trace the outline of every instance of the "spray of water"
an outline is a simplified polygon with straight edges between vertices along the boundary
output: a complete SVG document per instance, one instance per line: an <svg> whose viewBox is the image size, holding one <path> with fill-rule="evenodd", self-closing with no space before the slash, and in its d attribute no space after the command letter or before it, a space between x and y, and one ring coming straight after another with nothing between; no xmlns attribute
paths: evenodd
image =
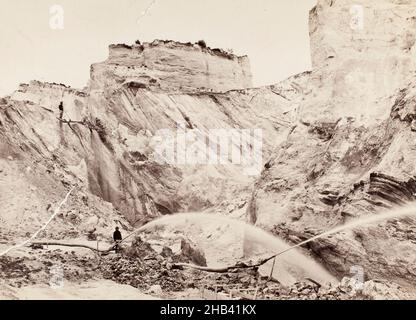
<svg viewBox="0 0 416 320"><path fill-rule="evenodd" d="M358 219L352 221L343 225L335 227L332 229L323 233L313 237L298 244L288 248L278 253L273 258L280 255L284 254L289 251L321 238L327 237L331 235L345 231L350 230L363 226L399 218L416 215L416 205L412 203L412 204L402 207L395 208L389 211L382 213L368 216L364 216Z"/></svg>
<svg viewBox="0 0 416 320"><path fill-rule="evenodd" d="M161 225L175 226L179 224L185 224L194 223L203 226L210 222L214 222L220 225L228 225L240 231L244 231L244 240L255 244L259 247L266 248L269 254L275 252L287 250L291 247L281 239L264 230L245 222L216 215L199 213L187 213L185 214L178 214L170 216L166 216L151 222L136 230L133 234L144 232ZM292 250L276 262L274 277L283 284L289 285L303 278L310 278L322 283L336 283L337 279L333 276L319 264L311 258L301 253L297 250ZM227 254L227 248L221 248L223 254Z"/></svg>
<svg viewBox="0 0 416 320"><path fill-rule="evenodd" d="M275 259L273 265L274 270L273 276L284 284L290 284L302 278L310 278L323 283L335 283L338 281L326 270L312 259L302 254L296 249L310 242L338 233L359 227L403 217L416 215L416 204L409 204L411 205L392 209L386 212L363 217L334 228L293 246L290 246L281 239L259 228L237 220L215 215L196 213L179 214L171 216L166 216L151 222L135 231L134 234L148 230L159 225L174 225L180 223L195 222L202 225L208 221L214 221L223 224L228 224L245 230L245 234L249 241L253 241L278 253L273 255L265 260L270 261ZM275 257L280 257L277 261Z"/></svg>

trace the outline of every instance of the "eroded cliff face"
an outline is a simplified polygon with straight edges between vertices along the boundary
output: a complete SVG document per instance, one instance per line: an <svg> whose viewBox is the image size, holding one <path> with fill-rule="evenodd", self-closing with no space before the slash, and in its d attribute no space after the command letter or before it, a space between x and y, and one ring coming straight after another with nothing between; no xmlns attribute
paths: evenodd
<svg viewBox="0 0 416 320"><path fill-rule="evenodd" d="M222 51L170 42L156 42L151 44L128 46L110 46L110 58L106 62L92 66L91 85L84 90L76 90L63 85L43 83L36 81L23 85L9 97L4 98L0 116L3 144L3 157L7 159L10 154L18 154L22 161L30 161L34 158L58 162L63 169L78 179L84 190L108 202L134 225L138 225L161 215L181 212L210 210L244 215L247 202L255 177L244 173L245 167L229 162L208 164L203 161L196 163L161 163L156 152L162 141L157 140L161 132L169 131L175 136L178 131L199 133L199 142L208 138L211 130L262 130L262 140L249 142L260 145L260 160L257 164L259 173L264 165L263 160L269 157L275 143L283 139L291 129L292 108L280 94L272 88L246 89L227 91L230 87L245 87L250 85L251 78L246 59L233 56ZM229 140L229 150L240 150L240 143L236 140ZM62 100L64 107L62 115L58 107ZM196 144L192 141L186 141L188 148ZM144 78L158 80L145 82Z"/></svg>
<svg viewBox="0 0 416 320"><path fill-rule="evenodd" d="M380 212L415 199L415 162L414 81L415 27L416 5L415 1L319 1L311 13L311 43L314 69L300 84L302 94L293 97L292 103L299 105L297 125L286 141L279 145L270 160L268 167L257 182L247 214L252 222L270 230L294 244L361 216ZM414 285L416 255L414 218L406 218L381 223L377 226L365 226L312 242L307 248L334 274L340 277L350 274L350 268L356 266L363 267L366 277L392 280L407 285ZM363 29L351 28L351 12L354 4L363 4Z"/></svg>
<svg viewBox="0 0 416 320"><path fill-rule="evenodd" d="M252 87L252 79L249 61L247 57L239 57L219 49L212 49L196 44L189 43L185 44L172 41L163 41L157 40L151 43L137 44L131 46L125 45L111 45L109 49L109 56L106 62L95 64L91 67L91 89L105 89L123 84L131 81L137 88L149 88L153 91L189 93L187 92L204 91L224 92L234 89L243 89Z"/></svg>
<svg viewBox="0 0 416 320"><path fill-rule="evenodd" d="M363 120L368 121L379 118L379 114L385 112L384 108L374 104L406 85L416 69L415 60L416 18L416 10L414 1L386 0L374 1L328 0L319 0L317 6L310 12L310 30L312 61L315 75L321 77L321 86L317 88L330 109L329 113L336 117L349 114L356 117L357 114L365 115L362 109L368 109L369 116Z"/></svg>
<svg viewBox="0 0 416 320"><path fill-rule="evenodd" d="M381 70L391 67L391 62L401 63L405 65L412 62L410 58L415 53L415 9L413 0L371 0L363 1L341 0L317 0L318 4L310 13L310 34L313 65L316 69L330 60L339 61L360 60L363 66L370 60L372 64L378 64Z"/></svg>

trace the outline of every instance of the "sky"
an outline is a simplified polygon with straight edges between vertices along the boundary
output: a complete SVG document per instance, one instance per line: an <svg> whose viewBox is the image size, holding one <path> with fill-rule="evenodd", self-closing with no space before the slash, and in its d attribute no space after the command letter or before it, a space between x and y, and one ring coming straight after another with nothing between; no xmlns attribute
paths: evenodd
<svg viewBox="0 0 416 320"><path fill-rule="evenodd" d="M308 21L309 10L315 5L317 0L131 0L0 0L0 95L6 95L15 90L20 83L26 83L33 80L62 83L81 89L88 83L90 64L106 60L108 53L108 45L114 43L132 44L137 40L150 42L156 39L166 39L184 42L195 42L202 39L212 48L232 49L235 54L250 56L254 85L258 86L276 83L294 74L302 72L311 68ZM53 8L58 4L63 10L62 15Z"/></svg>

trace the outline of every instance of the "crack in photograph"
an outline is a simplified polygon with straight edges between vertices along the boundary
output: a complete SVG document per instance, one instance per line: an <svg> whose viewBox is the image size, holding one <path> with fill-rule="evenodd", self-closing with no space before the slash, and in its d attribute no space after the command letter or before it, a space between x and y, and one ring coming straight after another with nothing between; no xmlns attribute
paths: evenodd
<svg viewBox="0 0 416 320"><path fill-rule="evenodd" d="M0 0L0 300L109 300L206 301L359 300L416 300L416 0L46 0ZM201 309L164 303L159 314L191 317L202 311L212 315L231 312L220 307ZM235 309L232 314L255 314L254 304Z"/></svg>

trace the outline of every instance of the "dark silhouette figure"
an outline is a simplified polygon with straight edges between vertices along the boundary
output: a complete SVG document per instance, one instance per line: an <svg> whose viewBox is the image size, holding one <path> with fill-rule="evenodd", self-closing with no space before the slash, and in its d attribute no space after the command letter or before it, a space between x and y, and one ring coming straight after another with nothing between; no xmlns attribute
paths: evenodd
<svg viewBox="0 0 416 320"><path fill-rule="evenodd" d="M122 236L120 230L119 232L119 227L116 227L115 231L113 235L114 242L115 241L120 241L122 240Z"/></svg>
<svg viewBox="0 0 416 320"><path fill-rule="evenodd" d="M59 114L60 119L61 119L63 118L64 108L62 100L59 105L60 116Z"/></svg>
<svg viewBox="0 0 416 320"><path fill-rule="evenodd" d="M119 243L122 241L122 235L120 231L119 232L119 227L116 227L115 232L113 234L113 238L115 242L115 244L114 249L116 253L118 253L120 249Z"/></svg>

